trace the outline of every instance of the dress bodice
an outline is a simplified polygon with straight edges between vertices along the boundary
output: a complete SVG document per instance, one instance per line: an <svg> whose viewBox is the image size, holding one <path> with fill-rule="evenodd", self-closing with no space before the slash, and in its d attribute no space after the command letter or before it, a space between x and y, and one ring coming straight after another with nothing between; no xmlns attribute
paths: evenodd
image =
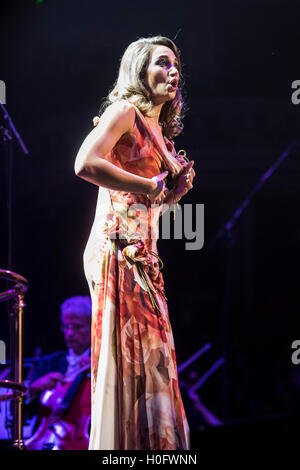
<svg viewBox="0 0 300 470"><path fill-rule="evenodd" d="M100 186L98 196L96 215L92 231L91 238L97 240L105 238L118 239L122 247L122 252L126 259L134 263L138 261L144 265L153 281L157 280L157 285L162 284L161 274L158 280L159 271L157 244L159 225L159 217L162 211L159 204L153 205L146 194L126 192L117 190L108 189ZM168 170L171 176L175 176L180 170L182 165L181 158L177 158L173 143L165 138L165 147L163 147L152 131L148 122L136 106L132 105L136 112L135 122L132 130L121 137L113 148L104 158L120 168L131 173L148 178L152 177Z"/></svg>

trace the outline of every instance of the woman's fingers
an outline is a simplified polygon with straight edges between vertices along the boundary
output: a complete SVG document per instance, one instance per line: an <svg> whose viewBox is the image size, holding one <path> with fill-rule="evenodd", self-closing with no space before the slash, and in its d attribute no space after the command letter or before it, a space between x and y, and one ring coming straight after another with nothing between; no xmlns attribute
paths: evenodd
<svg viewBox="0 0 300 470"><path fill-rule="evenodd" d="M187 172L186 173L186 181L188 182L192 182L195 175L195 171L193 169L191 164ZM193 163L193 162L194 161L190 162Z"/></svg>
<svg viewBox="0 0 300 470"><path fill-rule="evenodd" d="M150 197L151 202L152 202L161 195L162 192L166 190L165 182L163 181L166 177L168 175L169 171L164 171L163 173L156 175L151 178L153 180L157 183L157 187L156 188L148 197Z"/></svg>
<svg viewBox="0 0 300 470"><path fill-rule="evenodd" d="M188 173L189 176L190 174L193 179L195 175L195 172L193 168L192 167Z"/></svg>
<svg viewBox="0 0 300 470"><path fill-rule="evenodd" d="M193 167L194 162L193 160L188 162L186 166L180 174L178 179L178 183L176 186L177 190L176 191L177 194L182 196L187 194L187 193L193 186L192 184L194 176L195 176L195 172L192 167Z"/></svg>
<svg viewBox="0 0 300 470"><path fill-rule="evenodd" d="M193 180L195 176L195 172L191 166L190 168L186 174L186 182L188 183L192 183Z"/></svg>
<svg viewBox="0 0 300 470"><path fill-rule="evenodd" d="M177 194L181 194L184 195L193 187L192 183L195 175L195 171L193 169L194 161L192 160L187 162L185 166L177 176L176 182ZM165 171L160 174L153 177L154 180L159 183L157 188L155 192L148 196L152 202L161 203L164 199L169 189L165 186L164 178L165 179L169 172Z"/></svg>
<svg viewBox="0 0 300 470"><path fill-rule="evenodd" d="M183 171L183 175L184 173L185 175L191 170L194 163L193 159L192 161L189 161L187 165L185 167Z"/></svg>
<svg viewBox="0 0 300 470"><path fill-rule="evenodd" d="M164 172L160 174L155 177L157 181L158 180L162 180L167 176L169 172L168 171L164 171Z"/></svg>
<svg viewBox="0 0 300 470"><path fill-rule="evenodd" d="M178 177L183 176L181 175L186 175L190 169L192 165L192 163L190 160L181 170L177 176Z"/></svg>

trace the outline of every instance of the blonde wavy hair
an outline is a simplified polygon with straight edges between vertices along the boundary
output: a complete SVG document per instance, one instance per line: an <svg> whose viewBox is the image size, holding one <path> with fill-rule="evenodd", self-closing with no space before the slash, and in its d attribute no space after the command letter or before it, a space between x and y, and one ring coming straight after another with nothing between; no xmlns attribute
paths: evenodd
<svg viewBox="0 0 300 470"><path fill-rule="evenodd" d="M99 111L99 116L103 113L107 106L116 101L123 100L127 100L132 103L146 116L151 116L152 103L149 99L149 93L144 82L151 52L155 46L161 45L170 48L174 53L178 62L178 68L180 76L178 89L174 99L163 104L159 119L163 133L168 139L179 135L183 128L182 120L184 104L181 91L182 85L181 66L180 52L172 40L163 36L153 36L155 37L140 38L128 46L121 59L118 76L113 88L103 102Z"/></svg>

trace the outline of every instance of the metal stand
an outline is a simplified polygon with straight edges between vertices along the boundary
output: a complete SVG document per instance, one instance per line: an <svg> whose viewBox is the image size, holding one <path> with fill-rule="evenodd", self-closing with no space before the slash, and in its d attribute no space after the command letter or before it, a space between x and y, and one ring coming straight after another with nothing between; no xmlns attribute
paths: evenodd
<svg viewBox="0 0 300 470"><path fill-rule="evenodd" d="M14 413L13 448L18 449L24 449L24 445L22 435L22 410L24 389L23 380L23 321L24 295L28 286L28 281L23 277L11 271L4 270L0 270L0 277L5 279L14 283L14 288L3 293L0 293L0 302L12 299L15 299L12 312L9 311L10 326L11 346L10 356L12 368L11 371L11 381L5 381L0 383L0 387L11 388L15 392L6 396L8 400L14 399ZM7 268L11 270L12 260L12 191L13 161L13 145L15 140L18 143L22 151L26 155L30 154L15 126L13 121L5 106L0 101L0 111L2 110L3 125L0 125L0 139L5 145L7 150L8 162L7 180L8 188L7 200L8 222L8 251Z"/></svg>
<svg viewBox="0 0 300 470"><path fill-rule="evenodd" d="M12 210L13 196L12 191L13 169L14 154L13 147L14 140L17 141L24 154L28 155L29 153L19 133L15 127L12 119L4 105L0 101L0 109L2 110L3 116L4 125L0 125L0 140L5 144L7 151L7 156L8 160L7 165L7 175L6 177L8 186L7 197L7 206L8 228L8 253L7 268L11 270L12 260L12 238L13 240L12 231L12 223L13 217Z"/></svg>
<svg viewBox="0 0 300 470"><path fill-rule="evenodd" d="M231 263L233 248L233 241L232 230L235 224L256 194L270 177L280 164L285 160L292 150L294 148L300 145L298 140L294 140L289 146L278 158L275 162L260 178L258 182L236 210L231 217L212 239L208 246L208 249L212 249L219 240L223 239L224 241L223 279L223 298L221 328L222 326L222 355L224 359L222 387L223 405L223 418L226 425L229 416L228 403L229 392L228 375L228 326L230 318L230 303L231 275Z"/></svg>
<svg viewBox="0 0 300 470"><path fill-rule="evenodd" d="M12 381L8 380L0 381L0 388L10 388L14 392L1 396L1 400L14 400L13 443L12 445L13 449L22 450L25 448L23 440L23 396L26 391L26 388L23 383L23 309L25 306L24 299L24 295L28 287L28 281L23 277L11 271L4 270L0 270L0 278L3 278L14 283L13 289L0 293L0 302L14 299L13 311L10 314L11 349L10 356L10 360L12 367Z"/></svg>

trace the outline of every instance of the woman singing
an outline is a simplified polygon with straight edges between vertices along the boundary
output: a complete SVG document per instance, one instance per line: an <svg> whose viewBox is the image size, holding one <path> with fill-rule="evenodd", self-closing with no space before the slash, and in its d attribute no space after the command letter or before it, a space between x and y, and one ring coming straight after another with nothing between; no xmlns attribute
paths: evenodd
<svg viewBox="0 0 300 470"><path fill-rule="evenodd" d="M85 139L76 157L75 170L77 175L99 187L95 218L84 254L84 268L92 300L92 414L89 450L188 450L190 445L189 428L179 388L174 342L170 323L162 273L162 262L157 252L158 217L191 189L194 176L193 161L188 162L176 153L172 139L182 131L180 116L183 104L179 89L181 84L181 64L179 52L174 43L168 38L157 36L137 40L129 45L121 60L117 81L101 109L100 117L94 121L95 127Z"/></svg>

